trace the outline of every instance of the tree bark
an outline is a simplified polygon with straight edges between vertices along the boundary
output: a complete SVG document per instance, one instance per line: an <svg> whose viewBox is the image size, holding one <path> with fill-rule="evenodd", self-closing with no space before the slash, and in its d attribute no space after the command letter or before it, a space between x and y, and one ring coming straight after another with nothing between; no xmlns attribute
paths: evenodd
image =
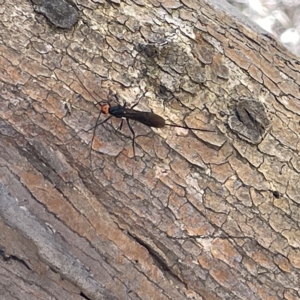
<svg viewBox="0 0 300 300"><path fill-rule="evenodd" d="M45 1L17 1L4 1L1 6L0 38L0 252L1 256L0 299L6 299L295 299L299 299L300 235L299 129L300 125L299 60L270 36L223 1L182 0L154 1L78 1L77 5L64 3L61 10ZM131 133L125 123L121 132L115 132L120 120L113 118L96 128L93 140L93 128L99 115L99 102L112 99L114 94L129 106L140 100L137 110L150 111L162 116L169 123L212 131L200 131L168 127L153 129L137 122L131 122L136 136L136 157L133 156Z"/></svg>

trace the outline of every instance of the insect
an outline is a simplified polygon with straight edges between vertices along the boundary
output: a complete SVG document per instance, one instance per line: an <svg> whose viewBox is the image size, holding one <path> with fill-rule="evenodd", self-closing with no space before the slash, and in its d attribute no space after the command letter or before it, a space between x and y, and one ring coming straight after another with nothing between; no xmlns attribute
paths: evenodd
<svg viewBox="0 0 300 300"><path fill-rule="evenodd" d="M93 137L94 139L95 131L96 127L103 124L108 121L111 117L122 118L117 130L122 130L123 120L126 119L129 128L132 134L132 144L134 156L135 156L135 139L136 135L131 125L129 120L137 121L149 127L160 128L167 126L175 127L194 130L203 131L207 131L212 132L212 130L193 128L187 126L183 126L179 125L166 123L164 118L156 114L151 112L147 112L139 111L133 109L137 104L138 105L139 101L130 108L126 108L126 101L123 106L121 105L112 106L108 103L102 104L100 113L97 121L94 127L94 132ZM111 115L103 121L98 123L100 116L101 112L106 115Z"/></svg>
<svg viewBox="0 0 300 300"><path fill-rule="evenodd" d="M130 119L131 120L137 121L149 127L160 128L167 126L188 129L202 131L214 132L214 130L195 128L173 124L166 123L164 118L154 113L135 110L134 108L139 104L140 98L134 105L129 108L126 107L127 103L126 102L122 105L118 104L119 105L112 106L108 101L98 102L100 106L100 112L97 119L95 126L94 126L88 130L93 130L91 149L92 150L93 141L95 137L96 129L99 125L103 125L106 122L113 117L122 119L117 129L118 130L122 129L124 118L126 120L128 127L132 134L132 145L134 157L136 157L135 152L135 140L136 136L134 131L130 123ZM101 114L109 115L104 121L99 122ZM77 78L82 86L86 89L74 70L73 70ZM88 90L87 92L96 100Z"/></svg>

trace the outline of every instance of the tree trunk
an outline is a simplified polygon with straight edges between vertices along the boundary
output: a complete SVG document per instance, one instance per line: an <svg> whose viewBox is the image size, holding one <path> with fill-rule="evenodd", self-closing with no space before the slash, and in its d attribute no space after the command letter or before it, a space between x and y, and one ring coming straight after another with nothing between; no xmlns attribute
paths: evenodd
<svg viewBox="0 0 300 300"><path fill-rule="evenodd" d="M1 6L0 43L0 207L1 299L289 299L299 299L300 237L300 181L299 137L300 125L299 61L265 32L240 15L229 5L221 1L181 0L159 1L78 1L77 6L59 1L5 1ZM140 100L135 110L150 111L163 117L167 123L207 130L192 130L172 127L150 128L138 122L130 121L136 135L135 156L132 147L132 134L125 121L121 131L116 131L120 120L113 117L93 131L99 115L100 102L112 99L129 107ZM108 116L101 115L98 122Z"/></svg>

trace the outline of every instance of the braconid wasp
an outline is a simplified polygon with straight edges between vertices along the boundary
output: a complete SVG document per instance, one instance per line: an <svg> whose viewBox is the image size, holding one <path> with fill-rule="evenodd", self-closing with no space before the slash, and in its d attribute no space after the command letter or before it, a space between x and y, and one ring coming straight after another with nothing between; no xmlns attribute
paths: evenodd
<svg viewBox="0 0 300 300"><path fill-rule="evenodd" d="M139 111L134 109L139 103L141 98L129 108L126 107L127 103L125 101L123 105L119 104L112 106L109 101L105 101L97 102L98 105L100 105L100 111L95 125L88 130L88 131L93 129L93 133L90 151L90 156L92 151L93 141L95 137L96 129L99 125L103 125L105 123L113 117L121 119L120 123L117 130L122 130L123 122L125 118L129 129L132 134L132 142L133 154L136 158L135 151L135 140L136 136L134 131L130 123L130 119L131 120L137 121L149 127L160 128L167 126L199 131L203 131L214 132L214 130L203 129L180 125L167 123L163 117L154 113L150 112ZM89 94L95 101L97 101L93 95L87 90L79 77L73 68L74 73L81 85ZM109 115L107 118L100 122L101 114Z"/></svg>

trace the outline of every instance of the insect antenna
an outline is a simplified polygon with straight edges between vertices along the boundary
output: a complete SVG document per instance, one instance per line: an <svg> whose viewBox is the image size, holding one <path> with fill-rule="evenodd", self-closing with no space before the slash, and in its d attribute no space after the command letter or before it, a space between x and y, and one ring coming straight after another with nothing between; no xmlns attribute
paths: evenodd
<svg viewBox="0 0 300 300"><path fill-rule="evenodd" d="M182 125L172 124L166 123L165 126L175 127L180 128L193 130L198 131L214 132L216 131L214 130L207 129L195 128L191 127Z"/></svg>

